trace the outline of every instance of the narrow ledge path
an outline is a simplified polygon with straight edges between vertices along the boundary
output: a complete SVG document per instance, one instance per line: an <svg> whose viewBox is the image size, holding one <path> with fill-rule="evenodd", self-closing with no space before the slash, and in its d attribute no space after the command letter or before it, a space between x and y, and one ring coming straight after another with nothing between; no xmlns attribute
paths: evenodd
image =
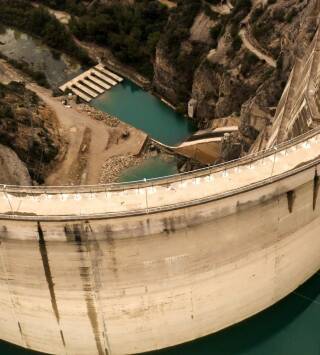
<svg viewBox="0 0 320 355"><path fill-rule="evenodd" d="M250 36L247 30L246 29L242 29L239 31L239 35L245 47L251 52L259 58L259 59L264 61L269 65L274 68L276 68L277 64L275 60L270 56L264 53L251 42Z"/></svg>

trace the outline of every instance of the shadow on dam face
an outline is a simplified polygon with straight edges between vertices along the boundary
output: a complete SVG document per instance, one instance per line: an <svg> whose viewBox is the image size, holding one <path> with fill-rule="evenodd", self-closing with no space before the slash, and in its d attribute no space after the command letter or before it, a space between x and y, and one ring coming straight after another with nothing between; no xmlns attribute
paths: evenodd
<svg viewBox="0 0 320 355"><path fill-rule="evenodd" d="M182 345L158 351L146 353L148 355L238 355L242 354L259 355L285 355L289 354L294 355L299 354L318 355L320 350L320 338L318 332L320 324L320 270L315 276L300 287L296 291L275 305L252 317L240 323L219 332ZM316 344L310 344L310 328L317 334L315 341ZM296 348L296 353L286 346L291 343L292 348ZM277 338L281 346L275 348L275 343ZM309 345L315 352L309 351L306 347ZM306 341L301 341L303 336Z"/></svg>

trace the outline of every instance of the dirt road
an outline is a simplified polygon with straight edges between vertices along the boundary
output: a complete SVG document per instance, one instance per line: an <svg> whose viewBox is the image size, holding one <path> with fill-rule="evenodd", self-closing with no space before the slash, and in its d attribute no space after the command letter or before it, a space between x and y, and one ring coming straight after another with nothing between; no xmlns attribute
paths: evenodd
<svg viewBox="0 0 320 355"><path fill-rule="evenodd" d="M46 185L57 185L74 183L93 184L99 180L99 173L106 159L106 149L110 135L110 129L104 123L92 119L86 114L80 112L74 108L67 108L62 104L58 98L51 97L51 92L34 84L28 84L27 87L31 90L37 93L40 98L49 106L54 110L59 121L61 129L60 133L68 143L68 149L65 157L54 172L47 178ZM70 169L76 165L81 153L80 149L86 129L90 133L92 138L89 144L87 157L88 161L86 171L82 171L80 177L75 175L74 169Z"/></svg>
<svg viewBox="0 0 320 355"><path fill-rule="evenodd" d="M241 29L239 33L240 36L245 47L255 55L261 60L265 61L266 63L272 67L276 68L277 65L275 60L270 56L264 53L258 48L254 45L250 39L250 35L249 35L247 30L245 29Z"/></svg>
<svg viewBox="0 0 320 355"><path fill-rule="evenodd" d="M96 184L99 182L102 169L106 160L112 157L129 154L137 154L140 150L147 136L140 131L123 123L116 127L108 127L103 121L99 121L92 118L85 112L81 112L76 106L67 109L60 101L61 99L52 97L49 91L34 84L29 84L28 88L36 92L43 101L54 110L58 118L61 128L61 134L68 143L68 147L66 155L63 160L51 175L46 180L46 185L77 184ZM121 138L123 132L129 132L129 136L125 139ZM85 137L90 135L90 140Z"/></svg>
<svg viewBox="0 0 320 355"><path fill-rule="evenodd" d="M147 138L146 134L122 122L119 123L117 127L109 127L105 122L95 119L87 112L83 110L81 105L73 104L71 108L68 108L61 103L61 98L52 97L51 91L41 87L34 83L17 71L4 61L0 59L0 82L7 83L13 80L18 81L25 81L27 88L35 92L55 113L60 127L59 131L67 145L66 151L46 180L46 185L53 185L98 184L105 162L113 157L139 154ZM122 135L126 132L125 139Z"/></svg>

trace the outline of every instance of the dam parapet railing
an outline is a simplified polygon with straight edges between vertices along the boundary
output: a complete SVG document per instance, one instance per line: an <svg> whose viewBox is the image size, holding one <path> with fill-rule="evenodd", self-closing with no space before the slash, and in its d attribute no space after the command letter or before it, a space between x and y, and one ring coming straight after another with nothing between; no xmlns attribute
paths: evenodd
<svg viewBox="0 0 320 355"><path fill-rule="evenodd" d="M9 185L0 184L0 191L4 191L8 193L35 194L51 194L64 193L68 194L81 193L91 193L109 191L119 192L127 190L152 187L157 186L164 186L173 183L180 182L194 178L204 177L209 175L223 172L226 176L229 170L249 164L249 167L257 161L266 158L276 160L278 155L287 155L288 150L297 148L301 144L307 145L309 140L316 139L320 141L320 126L301 135L280 144L275 147L267 149L251 154L249 154L240 158L223 163L191 171L158 178L146 179L129 182L127 182L93 185L73 185L51 186L31 186ZM272 170L269 175L264 178L271 178L273 174Z"/></svg>
<svg viewBox="0 0 320 355"><path fill-rule="evenodd" d="M294 188L290 182L290 177L297 173L304 172L312 179L318 173L317 166L320 162L320 127L271 149L253 154L228 163L191 172L157 179L140 181L132 183L88 186L40 187L0 186L0 219L49 221L99 219L142 215L167 211L194 206L231 196L265 186L275 181L283 180L281 189L285 192Z"/></svg>

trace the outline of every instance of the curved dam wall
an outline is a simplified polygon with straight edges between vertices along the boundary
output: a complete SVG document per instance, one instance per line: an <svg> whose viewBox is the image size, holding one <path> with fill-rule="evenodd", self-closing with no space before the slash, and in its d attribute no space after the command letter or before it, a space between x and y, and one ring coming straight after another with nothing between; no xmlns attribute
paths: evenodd
<svg viewBox="0 0 320 355"><path fill-rule="evenodd" d="M318 196L320 181L320 132L315 130L307 135L272 150L219 167L157 181L127 185L57 188L27 188L4 186L0 189L0 333L2 339L32 349L53 354L132 354L171 346L212 333L245 319L270 306L286 296L320 269L320 202Z"/></svg>

